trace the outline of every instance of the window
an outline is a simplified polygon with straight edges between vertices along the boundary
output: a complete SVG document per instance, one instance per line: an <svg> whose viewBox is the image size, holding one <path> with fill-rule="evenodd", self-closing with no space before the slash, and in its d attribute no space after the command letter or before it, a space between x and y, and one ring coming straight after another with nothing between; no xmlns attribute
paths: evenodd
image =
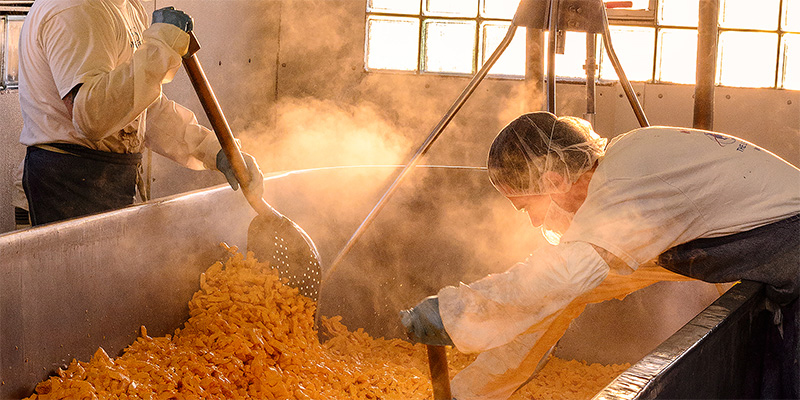
<svg viewBox="0 0 800 400"><path fill-rule="evenodd" d="M367 38L365 62L367 70L391 70L418 73L473 74L494 50L508 29L519 0L367 0ZM720 0L718 53L717 58L717 85L740 87L766 87L800 90L800 74L788 72L800 70L800 0ZM690 84L695 83L697 32L699 0L634 0L631 8L609 10L610 30L616 52L629 79L639 81ZM567 32L565 36L565 53L556 55L556 71L559 78L585 79L584 69L586 42L584 33ZM525 28L518 28L515 38L489 74L501 77L523 77L525 68ZM598 40L598 78L614 81L617 77L602 47L602 40Z"/></svg>
<svg viewBox="0 0 800 400"><path fill-rule="evenodd" d="M2 24L2 28L0 28L0 34L3 38L3 44L0 53L2 57L2 63L0 66L0 72L2 72L2 85L0 89L10 89L17 88L19 77L18 71L19 55L19 39L24 18L21 16L2 16L0 20Z"/></svg>
<svg viewBox="0 0 800 400"><path fill-rule="evenodd" d="M473 74L493 52L506 34L520 0L367 0L367 22L365 52L365 67L369 71L381 70L464 75ZM522 78L525 73L525 27L519 27L511 43L489 73L489 75ZM568 55L557 55L557 66L560 76L579 78L584 76L582 67L585 56L585 37L574 33L567 33L568 41L576 44L567 48ZM621 18L628 20L653 20L655 0L634 0L632 8L609 11L611 20ZM601 76L617 77L612 69Z"/></svg>
<svg viewBox="0 0 800 400"><path fill-rule="evenodd" d="M20 34L25 15L34 1L16 0L0 0L0 90L13 89L18 86L18 46Z"/></svg>
<svg viewBox="0 0 800 400"><path fill-rule="evenodd" d="M386 70L445 74L468 75L474 73L492 53L505 35L510 25L519 0L367 0L367 18L365 62L367 70ZM524 77L525 43L525 28L517 28L514 39L489 73L496 76Z"/></svg>

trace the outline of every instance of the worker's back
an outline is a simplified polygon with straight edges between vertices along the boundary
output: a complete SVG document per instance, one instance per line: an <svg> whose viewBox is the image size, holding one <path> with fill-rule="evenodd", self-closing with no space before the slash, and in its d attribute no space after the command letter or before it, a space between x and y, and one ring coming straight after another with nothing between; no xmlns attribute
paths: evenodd
<svg viewBox="0 0 800 400"><path fill-rule="evenodd" d="M578 211L572 225L562 240L583 240L607 249L634 267L655 257L667 249L698 238L718 237L745 231L787 218L800 212L800 170L773 154L739 138L705 131L665 127L652 127L631 131L612 140L591 181L587 199Z"/></svg>

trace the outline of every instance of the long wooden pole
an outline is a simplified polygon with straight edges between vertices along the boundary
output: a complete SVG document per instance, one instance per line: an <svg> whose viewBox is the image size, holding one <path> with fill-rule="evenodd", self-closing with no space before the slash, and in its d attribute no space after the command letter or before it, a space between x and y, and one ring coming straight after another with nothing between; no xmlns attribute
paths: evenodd
<svg viewBox="0 0 800 400"><path fill-rule="evenodd" d="M452 398L450 387L448 364L446 353L446 348L443 346L426 345L434 397L434 400L451 400Z"/></svg>

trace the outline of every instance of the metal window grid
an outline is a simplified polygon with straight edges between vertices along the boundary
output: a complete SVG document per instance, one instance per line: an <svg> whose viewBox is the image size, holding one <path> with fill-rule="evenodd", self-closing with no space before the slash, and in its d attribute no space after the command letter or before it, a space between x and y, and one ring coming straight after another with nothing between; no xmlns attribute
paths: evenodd
<svg viewBox="0 0 800 400"><path fill-rule="evenodd" d="M619 26L635 26L650 27L655 28L653 52L653 65L650 78L647 82L662 82L655 79L659 53L659 35L662 30L669 29L696 31L697 27L658 23L660 1L656 0L650 0L648 10L624 10L614 9L608 10L609 24ZM501 22L510 23L511 19L495 18L486 18L481 16L479 10L476 10L476 17L435 16L424 14L425 0L420 0L419 12L415 14L371 11L367 8L367 19L371 16L399 16L419 19L419 28L418 37L419 49L417 53L417 71L407 73L445 75L467 75L465 74L451 73L429 72L423 70L422 57L424 46L424 20L431 19L461 21L476 21L475 46L474 50L476 55L472 68L474 73L480 62L479 52L481 27L483 22ZM782 21L789 0L780 0L778 13L775 17L778 21L776 30L749 29L739 28L719 28L719 34L732 31L774 33L778 35L775 70L773 88L780 88L783 84L784 69L783 56L784 34L798 32L784 29ZM492 0L474 0L477 8L484 2ZM558 79L561 80L574 82L584 80L572 78ZM508 76L494 76L502 78L511 78Z"/></svg>

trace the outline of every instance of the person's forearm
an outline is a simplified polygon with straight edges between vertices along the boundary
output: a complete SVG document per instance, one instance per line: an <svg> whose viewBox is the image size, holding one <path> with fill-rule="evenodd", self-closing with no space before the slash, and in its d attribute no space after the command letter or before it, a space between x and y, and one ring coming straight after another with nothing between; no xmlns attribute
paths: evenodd
<svg viewBox="0 0 800 400"><path fill-rule="evenodd" d="M147 119L147 133L145 137L145 143L148 148L189 168L197 170L206 169L216 169L216 155L221 147L215 135L208 129L198 124L196 117L193 112L162 95L148 108Z"/></svg>
<svg viewBox="0 0 800 400"><path fill-rule="evenodd" d="M439 292L440 312L444 326L459 350L469 352L480 352L505 344L534 325L562 309L580 295L599 285L608 274L609 268L592 247L586 243L561 245L559 249L548 247L536 252L524 263L519 263L506 272L489 276L471 284L444 288Z"/></svg>

